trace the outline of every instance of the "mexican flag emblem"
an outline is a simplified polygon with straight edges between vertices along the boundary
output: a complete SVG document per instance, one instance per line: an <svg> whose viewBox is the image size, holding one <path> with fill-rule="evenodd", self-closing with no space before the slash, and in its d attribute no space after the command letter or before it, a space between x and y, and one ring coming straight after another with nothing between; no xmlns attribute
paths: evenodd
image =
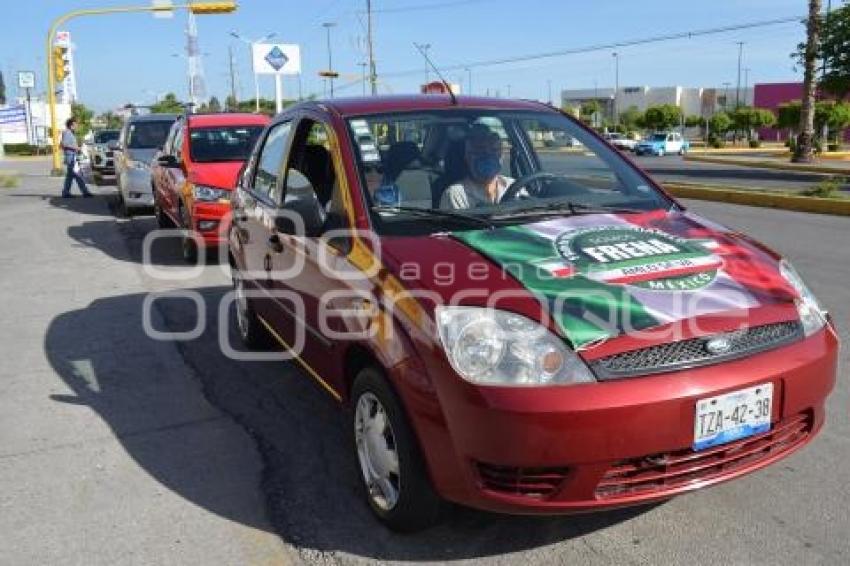
<svg viewBox="0 0 850 566"><path fill-rule="evenodd" d="M581 229L562 233L554 239L555 258L542 261L537 264L555 277L573 276L578 274L603 283L635 285L646 289L662 291L688 291L700 289L713 282L722 263L721 259L711 253L712 241L687 240L660 231L633 226L629 227L616 225Z"/></svg>
<svg viewBox="0 0 850 566"><path fill-rule="evenodd" d="M759 302L747 289L727 273L723 255L727 253L715 239L682 236L649 225L649 217L627 217L613 214L570 217L485 230L454 232L453 236L497 264L546 305L565 336L577 350L615 336L705 314L756 306Z"/></svg>

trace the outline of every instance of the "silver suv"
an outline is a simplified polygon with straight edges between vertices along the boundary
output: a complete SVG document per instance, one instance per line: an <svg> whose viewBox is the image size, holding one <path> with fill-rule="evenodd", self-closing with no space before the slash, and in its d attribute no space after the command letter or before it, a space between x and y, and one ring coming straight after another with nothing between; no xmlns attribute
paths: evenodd
<svg viewBox="0 0 850 566"><path fill-rule="evenodd" d="M152 209L154 204L150 171L150 163L157 151L162 148L172 125L179 116L175 114L150 114L130 117L122 129L115 152L115 168L120 212L128 216L138 209Z"/></svg>

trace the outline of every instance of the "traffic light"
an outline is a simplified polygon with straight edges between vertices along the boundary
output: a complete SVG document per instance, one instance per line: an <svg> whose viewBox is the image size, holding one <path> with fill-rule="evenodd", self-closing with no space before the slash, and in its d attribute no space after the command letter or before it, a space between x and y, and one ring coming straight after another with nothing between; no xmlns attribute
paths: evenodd
<svg viewBox="0 0 850 566"><path fill-rule="evenodd" d="M68 47L56 46L53 49L53 55L54 75L56 82L62 82L67 77L69 70L69 64L67 56Z"/></svg>
<svg viewBox="0 0 850 566"><path fill-rule="evenodd" d="M234 11L237 9L237 5L235 1L219 1L215 2L189 2L189 10L194 14L216 14L229 13Z"/></svg>

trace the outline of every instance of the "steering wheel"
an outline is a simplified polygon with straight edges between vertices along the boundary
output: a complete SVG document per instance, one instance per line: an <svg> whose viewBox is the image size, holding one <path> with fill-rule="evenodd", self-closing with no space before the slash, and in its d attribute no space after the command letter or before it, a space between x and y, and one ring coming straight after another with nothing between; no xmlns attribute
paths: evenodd
<svg viewBox="0 0 850 566"><path fill-rule="evenodd" d="M543 179L554 179L562 176L554 173L543 171L540 171L524 176L514 181L505 191L499 201L500 204L516 199L522 189L527 186L533 181Z"/></svg>

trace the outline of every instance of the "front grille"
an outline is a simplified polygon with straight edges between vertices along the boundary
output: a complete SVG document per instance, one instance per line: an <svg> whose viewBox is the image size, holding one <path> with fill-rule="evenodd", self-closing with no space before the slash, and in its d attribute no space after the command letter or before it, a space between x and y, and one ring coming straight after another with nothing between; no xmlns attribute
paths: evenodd
<svg viewBox="0 0 850 566"><path fill-rule="evenodd" d="M766 459L790 450L804 442L812 430L812 413L806 412L779 422L767 433L697 452L690 449L621 461L607 471L597 486L595 494L598 499L604 499L634 495L662 494L719 478Z"/></svg>
<svg viewBox="0 0 850 566"><path fill-rule="evenodd" d="M594 360L591 365L598 378L602 380L660 373L701 366L743 357L774 348L797 340L803 337L803 330L798 320L752 327L738 331L678 341L620 353ZM721 351L712 351L708 344L716 339L726 339L728 348Z"/></svg>
<svg viewBox="0 0 850 566"><path fill-rule="evenodd" d="M517 496L521 496L538 499L543 499L556 493L568 473L568 468L562 467L523 467L503 466L476 462L476 468L483 488L490 491Z"/></svg>

